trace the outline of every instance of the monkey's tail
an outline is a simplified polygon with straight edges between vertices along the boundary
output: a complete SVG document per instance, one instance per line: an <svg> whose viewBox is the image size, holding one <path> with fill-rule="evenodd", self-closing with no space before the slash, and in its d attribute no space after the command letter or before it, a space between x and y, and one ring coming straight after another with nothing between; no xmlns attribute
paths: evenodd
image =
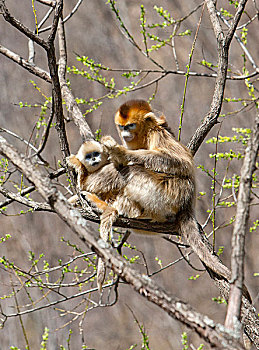
<svg viewBox="0 0 259 350"><path fill-rule="evenodd" d="M185 217L179 220L180 224L180 229L181 235L186 241L186 242L193 250L198 256L201 261L210 274L213 272L217 274L227 280L229 280L231 276L229 269L222 263L218 256L214 253L213 248L211 244L208 240L200 224L199 224L194 216Z"/></svg>
<svg viewBox="0 0 259 350"><path fill-rule="evenodd" d="M181 233L181 235L186 242L193 250L198 256L204 266L210 275L214 280L224 280L228 283L231 277L231 273L229 269L222 263L220 259L213 250L213 248L211 244L207 238L201 226L193 215L186 217L186 213L179 221L180 225L179 230ZM251 303L251 297L245 285L243 287L243 294L246 299ZM228 299L227 295L224 296Z"/></svg>

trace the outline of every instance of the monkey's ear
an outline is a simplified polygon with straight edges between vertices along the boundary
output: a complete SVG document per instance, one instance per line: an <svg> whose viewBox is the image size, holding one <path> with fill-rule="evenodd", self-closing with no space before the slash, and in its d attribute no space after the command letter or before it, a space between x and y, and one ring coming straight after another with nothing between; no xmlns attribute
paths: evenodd
<svg viewBox="0 0 259 350"><path fill-rule="evenodd" d="M66 158L66 163L67 161L68 166L72 167L76 169L80 168L82 165L82 164L75 155L71 154L70 156Z"/></svg>
<svg viewBox="0 0 259 350"><path fill-rule="evenodd" d="M157 116L156 117L156 118L158 125L162 125L167 124L167 121L165 115L161 114L163 115Z"/></svg>
<svg viewBox="0 0 259 350"><path fill-rule="evenodd" d="M149 112L144 115L144 120L147 121L155 120L156 122L157 118L153 112Z"/></svg>

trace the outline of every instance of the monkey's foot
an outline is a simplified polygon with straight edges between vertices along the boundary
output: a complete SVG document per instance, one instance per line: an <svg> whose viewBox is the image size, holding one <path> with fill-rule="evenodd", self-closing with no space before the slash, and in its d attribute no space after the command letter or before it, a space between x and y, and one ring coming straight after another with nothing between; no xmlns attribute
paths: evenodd
<svg viewBox="0 0 259 350"><path fill-rule="evenodd" d="M114 222L115 222L118 215L118 213L116 209L112 207L107 207L101 216L100 232L100 236L103 240L107 242L112 236L112 227Z"/></svg>

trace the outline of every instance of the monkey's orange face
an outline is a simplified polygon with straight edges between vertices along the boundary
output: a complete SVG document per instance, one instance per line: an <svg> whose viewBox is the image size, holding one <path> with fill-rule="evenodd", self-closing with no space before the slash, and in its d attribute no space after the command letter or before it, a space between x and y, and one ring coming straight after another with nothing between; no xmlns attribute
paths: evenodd
<svg viewBox="0 0 259 350"><path fill-rule="evenodd" d="M119 130L122 137L125 141L126 142L131 142L135 137L135 133L137 128L137 124L135 123L129 123L131 124L123 125L119 124L117 125Z"/></svg>
<svg viewBox="0 0 259 350"><path fill-rule="evenodd" d="M142 142L140 139L144 138L138 136L143 136L143 133L141 131L142 119L144 118L140 115L139 111L133 109L133 108L125 115L123 115L119 112L116 113L115 118L115 123L119 134L122 140L122 141L129 149L142 148Z"/></svg>

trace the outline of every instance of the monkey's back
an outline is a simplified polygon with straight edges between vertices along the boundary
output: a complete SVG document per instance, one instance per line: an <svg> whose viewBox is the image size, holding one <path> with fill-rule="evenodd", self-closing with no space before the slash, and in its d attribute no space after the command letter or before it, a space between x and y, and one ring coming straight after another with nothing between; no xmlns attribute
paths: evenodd
<svg viewBox="0 0 259 350"><path fill-rule="evenodd" d="M142 210L142 216L153 219L155 221L166 221L172 219L179 211L188 210L188 211L192 210L195 189L194 180L189 177L181 177L174 175L169 175L161 173L157 173L142 166L138 165L131 165L123 167L120 172L126 184L124 192L124 196L137 203Z"/></svg>

